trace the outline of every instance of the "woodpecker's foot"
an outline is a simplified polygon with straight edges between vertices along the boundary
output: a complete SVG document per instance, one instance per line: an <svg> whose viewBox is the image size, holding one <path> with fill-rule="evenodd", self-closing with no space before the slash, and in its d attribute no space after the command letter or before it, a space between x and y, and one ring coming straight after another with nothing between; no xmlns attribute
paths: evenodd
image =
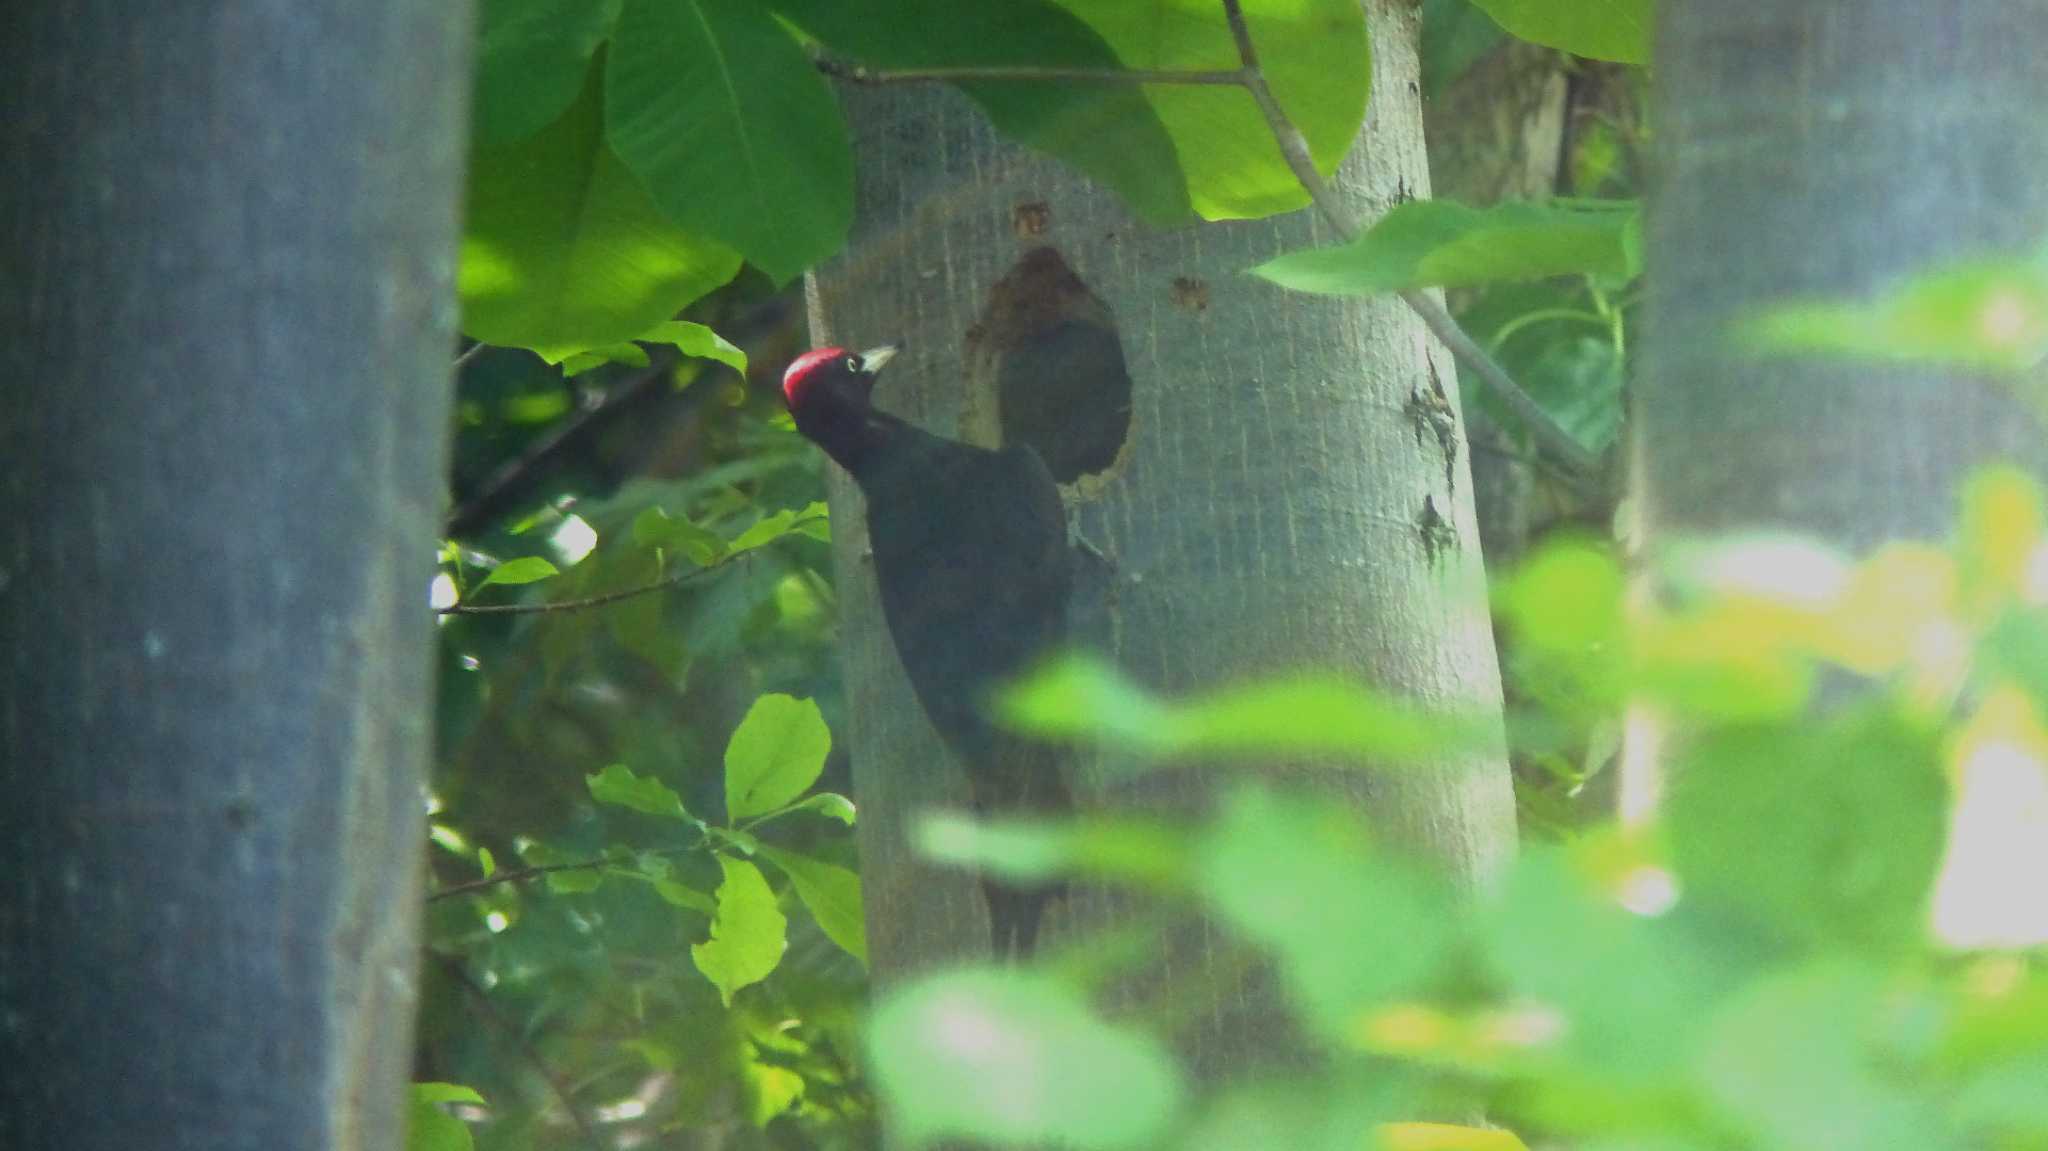
<svg viewBox="0 0 2048 1151"><path fill-rule="evenodd" d="M1090 556L1112 574L1118 572L1119 566L1111 556L1082 533L1077 523L1070 518L1067 523L1067 535L1069 547L1080 553Z"/></svg>

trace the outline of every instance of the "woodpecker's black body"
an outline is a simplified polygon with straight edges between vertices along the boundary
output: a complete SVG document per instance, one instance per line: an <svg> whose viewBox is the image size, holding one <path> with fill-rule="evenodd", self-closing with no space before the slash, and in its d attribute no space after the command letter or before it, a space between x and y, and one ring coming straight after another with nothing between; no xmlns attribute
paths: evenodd
<svg viewBox="0 0 2048 1151"><path fill-rule="evenodd" d="M875 372L892 352L855 354L826 348L800 358L785 375L785 393L798 428L843 466L861 488L884 615L906 674L933 726L966 768L976 810L986 815L1063 813L1072 807L1058 749L997 730L985 715L993 687L1026 671L1065 639L1074 565L1057 485L1039 456L1027 446L994 451L936 436L872 407L869 398ZM1057 891L1019 888L984 878L996 953L1018 958L1030 954L1043 908Z"/></svg>

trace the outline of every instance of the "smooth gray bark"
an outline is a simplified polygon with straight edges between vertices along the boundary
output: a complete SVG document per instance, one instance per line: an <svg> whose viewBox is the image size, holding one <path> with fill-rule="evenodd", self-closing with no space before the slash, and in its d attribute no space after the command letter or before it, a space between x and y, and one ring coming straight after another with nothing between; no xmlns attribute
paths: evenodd
<svg viewBox="0 0 2048 1151"><path fill-rule="evenodd" d="M1794 4L1771 0L1675 0L1660 4L1655 95L1660 174L1648 215L1649 298L1640 395L1641 451L1651 537L1772 524L1860 547L1897 534L1939 538L1954 516L1956 486L1974 467L2005 456L2039 467L2045 442L2039 422L1997 381L1971 373L1839 359L1760 360L1743 357L1725 336L1728 322L1780 297L1873 295L1909 275L1959 260L2030 253L2048 234L2048 135L2039 130L2037 110L2048 102L2048 8L2031 4L1929 4L1906 0L1847 0Z"/></svg>
<svg viewBox="0 0 2048 1151"><path fill-rule="evenodd" d="M422 781L431 723L430 620L424 602L444 476L456 226L470 39L469 4L276 0L129 4L31 0L12 9L0 45L0 150L10 158L0 210L0 484L8 509L0 535L0 1145L13 1150L401 1147L415 985Z"/></svg>
<svg viewBox="0 0 2048 1151"><path fill-rule="evenodd" d="M970 334L995 282L1038 246L1055 247L1116 321L1134 385L1128 440L1117 463L1074 493L1083 532L1116 560L1114 576L1085 568L1080 637L1148 686L1175 693L1301 668L1324 668L1434 704L1498 708L1499 688L1461 434L1450 457L1418 424L1411 402L1440 383L1456 408L1452 364L1400 302L1294 296L1242 272L1281 251L1330 238L1307 212L1269 221L1205 224L1159 233L1134 224L1111 196L1056 163L997 139L969 103L946 89L844 91L861 159L857 233L849 251L813 279L813 334L853 345L899 340L907 347L877 388L877 404L950 435L981 400L961 395ZM874 972L883 983L954 956L987 954L983 911L972 877L927 866L904 842L916 813L936 805L964 806L965 784L923 722L880 621L855 491L835 476L834 545L844 623L844 655ZM1295 776L1364 811L1376 826L1468 884L1489 871L1512 847L1514 828L1506 766L1498 753L1412 770ZM1403 193L1427 194L1415 61L1416 12L1398 0L1367 3L1376 53L1372 115L1340 185L1354 210L1373 218ZM1283 1014L1244 992L1239 974L1217 973L1213 1016L1189 1051L1211 1073L1241 1066L1274 1040ZM1084 804L1198 813L1222 773L1186 771L1116 785L1080 780ZM1049 935L1128 918L1127 901L1087 890L1052 911ZM1192 931L1162 943L1161 975L1206 965L1210 942ZM1433 507L1445 531L1426 528Z"/></svg>

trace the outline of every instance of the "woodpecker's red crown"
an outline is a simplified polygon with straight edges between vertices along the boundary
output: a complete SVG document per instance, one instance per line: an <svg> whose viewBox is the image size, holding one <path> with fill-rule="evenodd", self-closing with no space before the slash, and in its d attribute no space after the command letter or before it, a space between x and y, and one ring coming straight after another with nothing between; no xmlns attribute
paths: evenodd
<svg viewBox="0 0 2048 1151"><path fill-rule="evenodd" d="M896 353L896 347L886 346L855 353L842 347L832 346L812 350L796 358L785 371L783 389L786 403L794 413L817 397L830 395L843 400L852 399L865 403L872 389L876 374Z"/></svg>

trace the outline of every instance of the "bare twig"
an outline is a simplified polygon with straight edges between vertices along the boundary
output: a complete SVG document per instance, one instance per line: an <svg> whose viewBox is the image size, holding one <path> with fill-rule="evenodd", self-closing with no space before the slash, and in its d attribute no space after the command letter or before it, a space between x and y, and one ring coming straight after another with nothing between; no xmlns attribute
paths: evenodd
<svg viewBox="0 0 2048 1151"><path fill-rule="evenodd" d="M969 66L903 69L876 69L822 55L815 57L816 69L825 74L859 84L971 83L975 82L1012 81L1115 85L1236 86L1245 82L1240 70L1173 70L1024 66Z"/></svg>
<svg viewBox="0 0 2048 1151"><path fill-rule="evenodd" d="M605 1146L592 1123L577 1106L568 1085L544 1058L519 1027L503 1014L484 989L469 973L459 957L436 951L428 951L448 976L464 988L487 1021L515 1045L544 1081L593 1151L599 1151Z"/></svg>
<svg viewBox="0 0 2048 1151"><path fill-rule="evenodd" d="M452 370L459 372L466 365L491 346L481 342L476 342L459 354L453 361Z"/></svg>
<svg viewBox="0 0 2048 1151"><path fill-rule="evenodd" d="M587 597L534 604L473 605L460 603L436 609L438 615L494 615L537 614L588 609L688 584L746 559L756 553L752 549L719 560L703 567L689 569L650 583Z"/></svg>
<svg viewBox="0 0 2048 1151"><path fill-rule="evenodd" d="M590 859L562 863L525 867L496 873L492 875L440 888L426 895L425 902L429 903L505 884L521 883L553 873L570 871L599 869L615 863L611 858L595 857ZM639 854L669 857L684 854L698 849L692 846L645 851Z"/></svg>

